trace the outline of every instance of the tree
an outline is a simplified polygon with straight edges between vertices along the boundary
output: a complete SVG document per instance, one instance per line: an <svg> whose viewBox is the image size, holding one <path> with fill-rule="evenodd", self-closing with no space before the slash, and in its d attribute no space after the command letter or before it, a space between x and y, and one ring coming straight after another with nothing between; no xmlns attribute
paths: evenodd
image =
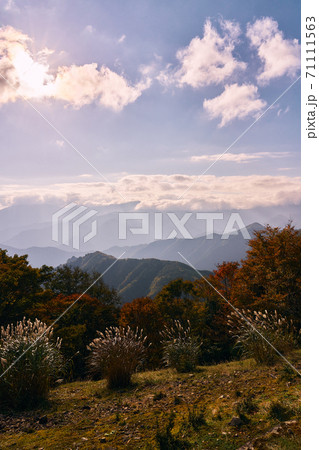
<svg viewBox="0 0 319 450"><path fill-rule="evenodd" d="M103 329L108 326L116 326L118 319L118 310L112 305L106 305L100 300L85 294L80 299L78 294L68 295L59 294L59 295L42 304L37 304L34 308L29 311L30 317L36 317L50 325L56 320L58 321L54 324L54 335L62 339L61 349L66 361L69 361L69 367L73 366L72 375L76 377L83 377L86 371L86 359L88 355L87 345L94 339L97 330Z"/></svg>
<svg viewBox="0 0 319 450"><path fill-rule="evenodd" d="M155 302L166 324L173 321L178 320L185 326L189 320L194 330L200 328L202 320L203 310L205 306L197 297L194 283L190 281L185 281L182 279L178 279L168 283L157 295L155 298Z"/></svg>
<svg viewBox="0 0 319 450"><path fill-rule="evenodd" d="M228 331L228 327L227 323L231 308L222 296L217 292L220 292L228 300L226 294L229 295L229 291L225 290L230 288L229 280L233 279L234 268L236 269L235 264L231 263L223 263L222 268L220 267L211 275L205 278L201 278L195 282L196 294L202 301L205 305L205 319L200 331L200 336L203 342L202 349L202 356L205 362L215 362L227 359L231 356L231 352L233 345L233 340Z"/></svg>
<svg viewBox="0 0 319 450"><path fill-rule="evenodd" d="M282 228L268 226L263 230L255 232L255 236L249 243L250 249L247 253L247 258L242 261L242 266L236 275L232 294L232 298L236 305L242 307L248 307L258 309L276 309L282 314L294 319L296 326L300 323L301 274L301 240L300 231L290 224Z"/></svg>
<svg viewBox="0 0 319 450"><path fill-rule="evenodd" d="M0 249L0 321L2 325L5 325L23 318L26 309L43 294L43 289L41 285L45 274L39 269L33 268L28 264L27 255L20 256L16 255L12 257L7 255L7 250Z"/></svg>
<svg viewBox="0 0 319 450"><path fill-rule="evenodd" d="M163 328L163 320L161 316L160 312L155 302L151 298L147 297L142 297L140 298L135 298L132 302L124 304L121 309L119 322L120 326L125 327L129 326L134 329L138 328L143 329L145 333L149 338L151 334L155 334Z"/></svg>
<svg viewBox="0 0 319 450"><path fill-rule="evenodd" d="M217 270L214 271L214 277L213 277L216 289L227 299L230 300L232 293L232 291L235 280L236 275L239 269L239 262L224 262L221 264L217 264Z"/></svg>
<svg viewBox="0 0 319 450"><path fill-rule="evenodd" d="M47 277L45 284L46 289L51 290L55 295L62 294L68 296L74 294L81 294L87 290L90 295L105 304L116 304L120 301L116 290L108 287L101 278L99 279L100 274L96 272L90 274L77 267L73 268L65 265L54 269L48 270L46 271Z"/></svg>
<svg viewBox="0 0 319 450"><path fill-rule="evenodd" d="M136 331L137 329L142 330L147 337L149 343L151 344L147 350L150 366L157 366L160 362L161 356L160 333L164 327L164 321L157 305L151 298L147 297L135 298L132 302L123 305L120 312L119 325L125 328L129 327Z"/></svg>

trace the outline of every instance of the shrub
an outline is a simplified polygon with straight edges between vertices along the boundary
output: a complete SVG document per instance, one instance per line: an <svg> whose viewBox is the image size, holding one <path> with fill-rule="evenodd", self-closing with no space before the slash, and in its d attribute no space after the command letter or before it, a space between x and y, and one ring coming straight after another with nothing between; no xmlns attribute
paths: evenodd
<svg viewBox="0 0 319 450"><path fill-rule="evenodd" d="M160 392L155 393L153 397L153 401L155 402L161 400L166 397L166 393L165 395L162 391L158 391Z"/></svg>
<svg viewBox="0 0 319 450"><path fill-rule="evenodd" d="M0 332L0 403L5 406L9 406L15 408L26 408L34 406L42 401L46 400L48 395L50 384L62 368L63 362L62 357L60 352L61 340L57 339L54 343L52 339L53 329L49 329L46 324L36 319L34 322L24 319L15 325L11 324L6 327L1 327Z"/></svg>
<svg viewBox="0 0 319 450"><path fill-rule="evenodd" d="M175 320L173 326L169 328L167 325L161 334L163 347L163 359L166 365L174 368L179 372L189 372L195 369L197 364L200 351L201 343L198 338L191 335L191 330L189 320L187 328L184 328L179 321Z"/></svg>
<svg viewBox="0 0 319 450"><path fill-rule="evenodd" d="M157 443L160 450L169 450L182 449L186 449L190 448L190 444L185 440L176 435L173 434L172 431L174 427L176 414L173 411L169 416L167 425L165 426L164 430L160 430L157 421L157 430L155 438Z"/></svg>
<svg viewBox="0 0 319 450"><path fill-rule="evenodd" d="M241 349L244 356L254 358L257 363L270 365L274 363L278 355L269 343L281 353L285 354L296 347L295 331L292 320L289 320L285 317L278 314L277 311L270 313L266 310L263 312L254 312L242 310L243 317L238 313L232 313L229 317L228 323L230 327L230 332L236 339L236 343Z"/></svg>
<svg viewBox="0 0 319 450"><path fill-rule="evenodd" d="M129 327L128 328L108 327L104 333L98 331L99 337L93 340L88 348L91 352L89 359L89 363L92 371L101 373L103 377L107 379L109 388L127 387L131 382L131 376L142 364L145 358L146 348L145 342L148 337L143 337L143 331L138 330L134 331Z"/></svg>
<svg viewBox="0 0 319 450"><path fill-rule="evenodd" d="M289 420L294 414L294 413L293 409L286 405L278 401L274 402L272 402L269 409L268 417L275 420L284 421Z"/></svg>
<svg viewBox="0 0 319 450"><path fill-rule="evenodd" d="M300 376L300 375L297 374L295 370L293 370L288 364L284 365L280 371L280 379L284 381L289 382L297 381Z"/></svg>
<svg viewBox="0 0 319 450"><path fill-rule="evenodd" d="M197 431L200 427L206 424L205 415L205 408L203 407L199 409L198 409L195 404L192 408L188 408L188 423L193 429Z"/></svg>
<svg viewBox="0 0 319 450"><path fill-rule="evenodd" d="M248 396L243 398L242 400L237 403L236 408L236 412L241 419L245 414L252 414L258 411L258 406L255 401L253 395L249 394Z"/></svg>

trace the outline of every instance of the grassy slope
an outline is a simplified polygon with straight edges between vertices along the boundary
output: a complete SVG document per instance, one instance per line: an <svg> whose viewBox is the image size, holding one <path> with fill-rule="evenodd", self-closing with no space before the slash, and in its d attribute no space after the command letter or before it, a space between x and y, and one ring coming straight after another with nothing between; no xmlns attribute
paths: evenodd
<svg viewBox="0 0 319 450"><path fill-rule="evenodd" d="M159 430L164 430L170 411L176 411L175 425L172 432L191 444L190 448L203 449L237 449L257 437L254 443L254 448L268 449L300 449L300 381L298 377L292 377L289 381L282 379L282 364L270 368L257 366L250 360L200 368L195 374L178 374L171 370L163 370L152 372L146 372L135 375L133 388L112 393L106 389L103 381L84 381L62 385L51 392L50 405L45 409L13 416L0 416L0 448L42 449L96 448L154 449L158 448L155 438L158 421ZM246 415L251 421L237 429L227 424L235 414L236 402L243 400L250 392L255 395L254 400L258 407L258 411ZM293 410L288 424L283 423L280 429L276 428L280 421L268 418L270 402L281 400ZM197 404L199 411L202 407L205 412L205 423L194 428L190 423L188 409ZM39 424L39 418L43 416L47 416L47 423ZM295 355L296 362L299 355Z"/></svg>

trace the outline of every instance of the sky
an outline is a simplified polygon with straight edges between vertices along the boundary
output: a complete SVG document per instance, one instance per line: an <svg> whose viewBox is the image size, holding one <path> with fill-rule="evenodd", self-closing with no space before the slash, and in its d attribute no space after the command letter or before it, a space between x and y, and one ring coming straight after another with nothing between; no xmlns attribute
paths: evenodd
<svg viewBox="0 0 319 450"><path fill-rule="evenodd" d="M300 204L300 68L300 2L292 0L279 2L247 0L222 2L213 0L114 1L0 0L0 174L1 180L0 209L17 203L46 202L58 199L64 202L75 201L85 204L106 205L137 201L137 209L173 210L178 209L202 210L241 209Z"/></svg>

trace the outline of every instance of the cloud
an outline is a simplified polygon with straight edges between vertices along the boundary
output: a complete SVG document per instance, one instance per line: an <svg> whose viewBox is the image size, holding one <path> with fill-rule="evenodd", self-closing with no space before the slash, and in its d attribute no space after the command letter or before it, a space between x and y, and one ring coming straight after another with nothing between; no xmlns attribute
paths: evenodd
<svg viewBox="0 0 319 450"><path fill-rule="evenodd" d="M238 153L238 154L226 152L226 153L207 155L193 156L190 158L192 162L199 162L204 161L211 162L220 159L221 161L238 163L239 164L243 163L247 163L251 161L254 161L265 158L270 158L274 159L287 157L292 154L289 152L269 152L247 153Z"/></svg>
<svg viewBox="0 0 319 450"><path fill-rule="evenodd" d="M226 176L220 177L212 175L205 175L197 182L197 177L182 174L170 175L129 175L121 177L112 185L99 182L87 182L48 184L43 186L21 185L2 185L0 189L0 198L6 198L6 206L20 198L37 196L42 199L56 197L66 202L76 199L80 202L98 205L112 204L121 200L114 189L124 194L127 202L135 201L139 203L138 209L181 210L193 211L200 210L246 209L262 206L278 206L288 204L300 204L300 177L256 175L246 176ZM179 198L182 193L195 182L196 182L183 198Z"/></svg>
<svg viewBox="0 0 319 450"><path fill-rule="evenodd" d="M222 34L218 33L217 29L213 27L210 21L206 20L204 27L204 31L203 38L197 37L193 38L187 47L181 49L175 54L180 64L176 70L172 69L170 65L158 75L158 80L165 85L175 84L180 87L187 85L198 88L212 84L218 84L223 82L237 71L246 69L246 63L238 61L233 55L233 51L237 42L241 32L238 24L234 22L220 20L220 26L222 30Z"/></svg>
<svg viewBox="0 0 319 450"><path fill-rule="evenodd" d="M87 25L84 29L84 32L91 34L95 32L95 28L91 25Z"/></svg>
<svg viewBox="0 0 319 450"><path fill-rule="evenodd" d="M118 43L123 43L126 38L126 35L124 34L118 39Z"/></svg>
<svg viewBox="0 0 319 450"><path fill-rule="evenodd" d="M28 36L10 26L0 28L0 71L4 78L0 79L0 104L16 101L21 98L41 100L47 98L61 100L74 107L78 108L96 101L102 106L119 112L127 105L134 102L151 84L151 79L145 76L139 83L132 84L122 75L118 74L105 66L98 67L96 63L87 64L80 66L75 65L59 67L54 75L47 61L47 57L53 52L45 48L35 55L30 52L29 47L31 40Z"/></svg>
<svg viewBox="0 0 319 450"><path fill-rule="evenodd" d="M266 84L272 79L287 75L292 77L296 75L300 68L300 46L297 39L284 39L283 32L278 29L278 23L273 19L269 17L256 20L253 24L247 24L247 36L251 42L251 46L257 49L258 55L262 62L263 66L261 73L257 76L257 80L261 85Z"/></svg>
<svg viewBox="0 0 319 450"><path fill-rule="evenodd" d="M119 75L103 65L99 70L96 63L79 66L75 66L59 67L55 81L52 95L57 99L63 100L77 108L91 103L97 99L102 106L118 111L122 110L124 106L134 102L142 93L146 89L150 86L150 78L133 86L121 75Z"/></svg>
<svg viewBox="0 0 319 450"><path fill-rule="evenodd" d="M221 118L221 120L218 125L219 129L235 119L244 119L249 116L254 116L262 110L266 106L266 102L258 97L258 87L250 84L239 85L237 84L226 85L224 91L218 96L212 99L205 99L203 103L204 110L207 112L210 119Z"/></svg>
<svg viewBox="0 0 319 450"><path fill-rule="evenodd" d="M285 110L283 110L280 108L277 112L277 117L281 116L279 115L284 115L289 112L290 109L288 105Z"/></svg>
<svg viewBox="0 0 319 450"><path fill-rule="evenodd" d="M296 168L289 167L285 167L283 168L279 168L276 170L281 171L288 171L293 170Z"/></svg>
<svg viewBox="0 0 319 450"><path fill-rule="evenodd" d="M4 10L8 12L16 12L14 13L20 12L20 10L15 3L15 1L13 0L7 0L6 4L4 6Z"/></svg>
<svg viewBox="0 0 319 450"><path fill-rule="evenodd" d="M56 140L56 145L60 148L64 147L65 143L65 141L63 140Z"/></svg>
<svg viewBox="0 0 319 450"><path fill-rule="evenodd" d="M1 78L0 87L0 104L10 102L22 97L31 98L40 98L49 95L50 86L53 81L53 76L49 74L49 66L43 62L43 51L38 56L41 62L33 58L27 48L31 41L28 36L10 26L0 28L0 73L5 79Z"/></svg>

